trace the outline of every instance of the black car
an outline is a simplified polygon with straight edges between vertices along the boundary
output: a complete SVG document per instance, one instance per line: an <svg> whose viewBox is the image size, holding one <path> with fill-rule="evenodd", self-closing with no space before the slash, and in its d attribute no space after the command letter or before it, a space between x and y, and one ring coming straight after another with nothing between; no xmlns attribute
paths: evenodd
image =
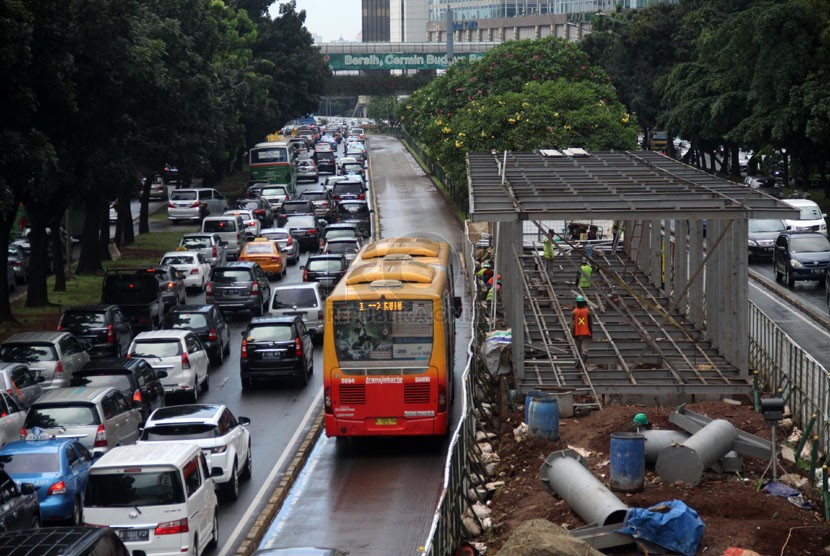
<svg viewBox="0 0 830 556"><path fill-rule="evenodd" d="M294 239L299 242L301 250L319 250L319 238L324 227L322 222L315 215L295 214L293 215L288 215L283 227L288 229Z"/></svg>
<svg viewBox="0 0 830 556"><path fill-rule="evenodd" d="M348 266L347 258L342 254L320 254L318 255L310 255L305 265L300 267L303 272L303 282L319 282L324 291L328 293L333 289L345 273Z"/></svg>
<svg viewBox="0 0 830 556"><path fill-rule="evenodd" d="M334 152L329 151L327 152L316 152L318 172L325 172L333 174L337 174L337 169L336 160Z"/></svg>
<svg viewBox="0 0 830 556"><path fill-rule="evenodd" d="M260 197L252 198L238 199L235 204L237 209L247 210L251 210L253 214L260 222L262 228L267 228L272 226L274 221L274 215L270 204Z"/></svg>
<svg viewBox="0 0 830 556"><path fill-rule="evenodd" d="M159 288L164 307L164 313L168 312L171 308L186 302L186 289L183 272L177 271L172 265L155 265L146 269L146 272L155 275L159 283Z"/></svg>
<svg viewBox="0 0 830 556"><path fill-rule="evenodd" d="M24 529L0 534L0 554L7 556L131 556L129 551L114 531L107 527L53 527L34 529Z"/></svg>
<svg viewBox="0 0 830 556"><path fill-rule="evenodd" d="M155 370L145 359L135 358L106 358L90 361L72 375L69 387L115 387L140 410L142 422L156 409L165 405L164 387L160 379L167 378L167 372L163 370Z"/></svg>
<svg viewBox="0 0 830 556"><path fill-rule="evenodd" d="M289 215L293 215L297 214L302 215L314 215L316 212L314 204L310 199L301 199L299 200L291 200L285 201L279 209L277 215L277 227L283 227Z"/></svg>
<svg viewBox="0 0 830 556"><path fill-rule="evenodd" d="M350 200L354 199L359 200L365 200L365 194L367 190L362 181L341 181L335 183L332 189L332 195L335 202L339 202L343 200Z"/></svg>
<svg viewBox="0 0 830 556"><path fill-rule="evenodd" d="M117 305L87 305L70 307L65 310L58 325L58 330L64 330L70 332L81 341L90 345L87 349L90 357L118 357L128 352L128 348L134 334L129 319L125 316Z"/></svg>
<svg viewBox="0 0 830 556"><path fill-rule="evenodd" d="M300 197L304 200L308 200L313 203L315 215L328 221L331 221L334 207L334 202L330 191L326 189L321 189L317 190L307 190L301 193Z"/></svg>
<svg viewBox="0 0 830 556"><path fill-rule="evenodd" d="M336 221L339 223L354 223L365 238L371 236L371 223L373 211L369 207L367 201L355 200L342 200L337 204L336 213Z"/></svg>
<svg viewBox="0 0 830 556"><path fill-rule="evenodd" d="M313 370L313 346L312 339L301 317L297 315L281 317L261 317L253 318L248 326L242 333L242 342L240 360L240 376L243 389L250 389L256 379L265 378L294 377L300 386L305 386Z"/></svg>
<svg viewBox="0 0 830 556"><path fill-rule="evenodd" d="M817 281L821 284L825 283L827 270L830 263L830 242L824 234L819 232L789 232L780 234L776 240L773 258L773 264L776 281L780 283L784 281L792 288L797 280L808 280Z"/></svg>
<svg viewBox="0 0 830 556"><path fill-rule="evenodd" d="M173 308L165 318L163 329L188 329L194 332L207 350L213 364L219 367L224 361L224 357L230 353L230 328L222 313L216 305L186 305Z"/></svg>
<svg viewBox="0 0 830 556"><path fill-rule="evenodd" d="M14 270L14 279L16 284L22 284L27 282L29 262L29 260L27 255L19 244L8 244L8 259Z"/></svg>
<svg viewBox="0 0 830 556"><path fill-rule="evenodd" d="M271 297L271 287L268 278L258 263L245 261L237 261L215 267L211 270L210 279L206 287L206 302L216 304L221 310L250 310L252 314L258 316L263 314L267 308Z"/></svg>
<svg viewBox="0 0 830 556"><path fill-rule="evenodd" d="M787 231L783 222L781 219L748 219L748 257L751 262L753 257L759 258L762 257L772 257L774 249L775 242L780 233Z"/></svg>
<svg viewBox="0 0 830 556"><path fill-rule="evenodd" d="M101 302L105 304L116 304L129 321L135 333L157 329L162 321L164 309L164 304L161 296L159 283L154 275L141 270L121 269L108 269L105 274L102 289Z"/></svg>
<svg viewBox="0 0 830 556"><path fill-rule="evenodd" d="M32 528L39 528L41 524L40 507L35 485L31 483L22 483L19 487L6 471L0 470L0 531L4 532ZM5 555L9 552L0 552Z"/></svg>

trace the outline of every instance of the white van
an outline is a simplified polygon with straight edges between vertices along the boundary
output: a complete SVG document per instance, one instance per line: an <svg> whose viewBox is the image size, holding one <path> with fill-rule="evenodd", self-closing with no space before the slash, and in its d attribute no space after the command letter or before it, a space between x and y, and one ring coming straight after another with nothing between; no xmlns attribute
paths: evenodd
<svg viewBox="0 0 830 556"><path fill-rule="evenodd" d="M241 216L237 215L223 215L219 216L209 216L204 218L202 222L201 233L217 234L226 244L225 248L227 260L236 260L246 239L245 240L246 227Z"/></svg>
<svg viewBox="0 0 830 556"><path fill-rule="evenodd" d="M309 282L274 287L271 301L270 314L277 316L286 316L297 315L301 316L308 330L318 342L323 338L325 319L325 296L319 282Z"/></svg>
<svg viewBox="0 0 830 556"><path fill-rule="evenodd" d="M96 461L90 469L84 500L83 514L85 525L96 527L108 526L115 531L130 551L143 551L147 556L180 554L184 553L199 556L209 547L215 547L218 541L218 503L211 474L201 449L193 443L153 442L114 448Z"/></svg>
<svg viewBox="0 0 830 556"><path fill-rule="evenodd" d="M784 220L784 225L787 230L794 231L812 231L821 233L827 236L827 227L825 219L827 215L823 213L817 203L811 200L803 199L782 199L783 202L799 210L800 214L799 219L791 220Z"/></svg>

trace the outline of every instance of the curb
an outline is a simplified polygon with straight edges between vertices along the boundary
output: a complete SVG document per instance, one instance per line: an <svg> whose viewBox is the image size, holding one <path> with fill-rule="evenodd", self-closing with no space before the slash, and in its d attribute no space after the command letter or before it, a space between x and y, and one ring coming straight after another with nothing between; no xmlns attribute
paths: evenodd
<svg viewBox="0 0 830 556"><path fill-rule="evenodd" d="M764 288L774 293L779 297L785 300L790 304L798 308L805 315L812 319L826 328L830 328L830 316L824 313L817 311L815 307L806 304L799 298L772 280L749 268L749 278Z"/></svg>
<svg viewBox="0 0 830 556"><path fill-rule="evenodd" d="M249 556L257 550L271 523L285 501L290 490L308 458L313 447L322 432L324 415L322 409L318 415L295 455L278 482L277 486L273 492L241 543L234 552L234 556Z"/></svg>

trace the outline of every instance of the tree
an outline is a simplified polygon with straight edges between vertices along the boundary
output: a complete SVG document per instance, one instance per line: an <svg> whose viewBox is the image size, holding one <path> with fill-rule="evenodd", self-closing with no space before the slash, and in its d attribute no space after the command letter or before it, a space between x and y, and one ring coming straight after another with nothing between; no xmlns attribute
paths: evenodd
<svg viewBox="0 0 830 556"><path fill-rule="evenodd" d="M376 96L371 99L367 107L367 116L377 121L382 121L386 122L390 125L397 125L398 121L398 99L394 96Z"/></svg>

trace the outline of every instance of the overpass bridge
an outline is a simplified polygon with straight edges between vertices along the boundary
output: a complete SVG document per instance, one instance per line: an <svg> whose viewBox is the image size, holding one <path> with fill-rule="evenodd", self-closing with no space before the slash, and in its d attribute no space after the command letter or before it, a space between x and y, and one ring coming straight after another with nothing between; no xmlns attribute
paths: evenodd
<svg viewBox="0 0 830 556"><path fill-rule="evenodd" d="M346 42L334 42L319 44L320 51L329 67L334 72L368 70L427 70L446 69L448 65L446 44L434 42L392 43L386 42L367 43ZM501 40L489 42L458 42L453 46L454 60L465 59L474 61L480 58L489 50L501 44Z"/></svg>

